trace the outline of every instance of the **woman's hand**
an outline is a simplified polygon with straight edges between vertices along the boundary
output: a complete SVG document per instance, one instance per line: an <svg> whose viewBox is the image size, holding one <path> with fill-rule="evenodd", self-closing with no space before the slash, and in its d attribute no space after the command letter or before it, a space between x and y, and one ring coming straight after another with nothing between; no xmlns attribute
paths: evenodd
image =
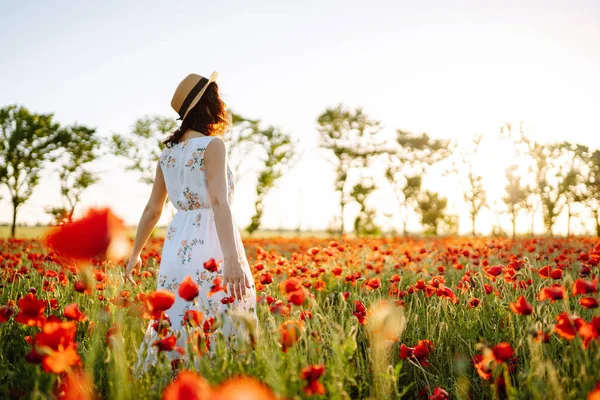
<svg viewBox="0 0 600 400"><path fill-rule="evenodd" d="M229 294L234 296L239 302L246 294L246 288L251 288L250 284L247 279L239 259L235 256L231 256L224 259L223 268L224 286ZM229 290L229 286L231 283L231 290Z"/></svg>
<svg viewBox="0 0 600 400"><path fill-rule="evenodd" d="M131 275L133 269L137 269L141 268L142 264L142 261L140 256L139 255L136 257L130 257L129 261L126 268L124 276L125 279L130 281L134 286L137 286L137 284Z"/></svg>

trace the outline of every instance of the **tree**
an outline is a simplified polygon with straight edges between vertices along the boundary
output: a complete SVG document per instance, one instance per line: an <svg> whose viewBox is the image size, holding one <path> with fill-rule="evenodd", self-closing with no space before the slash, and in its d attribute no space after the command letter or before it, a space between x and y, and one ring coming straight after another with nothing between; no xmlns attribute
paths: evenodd
<svg viewBox="0 0 600 400"><path fill-rule="evenodd" d="M474 160L479 150L483 137L482 135L476 135L472 140L472 146L463 149L460 153L458 159L453 166L452 171L460 175L464 175L466 179L466 186L463 193L463 197L469 208L469 214L471 222L471 232L474 237L476 234L476 221L477 217L483 208L487 206L487 193L483 185L483 177L477 173Z"/></svg>
<svg viewBox="0 0 600 400"><path fill-rule="evenodd" d="M56 151L62 147L68 139L60 128L59 124L53 121L53 114L39 114L31 113L25 106L11 105L0 109L0 178L0 184L5 185L8 189L13 209L13 215L11 231L11 237L15 237L15 232L18 208L28 200L39 182L41 168L56 155Z"/></svg>
<svg viewBox="0 0 600 400"><path fill-rule="evenodd" d="M562 188L565 198L565 205L567 212L567 235L570 236L571 232L572 218L579 216L575 211L576 205L583 202L585 195L585 173L589 168L588 164L589 156L588 158L589 149L586 145L572 144L568 142L563 142L558 144L558 148L560 149L560 153L564 159L564 163L560 164L564 166L564 170L560 184L564 187Z"/></svg>
<svg viewBox="0 0 600 400"><path fill-rule="evenodd" d="M224 139L227 145L229 163L234 173L234 177L237 183L244 174L248 173L252 169L247 167L249 155L257 151L255 139L255 135L259 134L260 129L259 127L260 121L246 118L238 114L229 111L231 118L231 127L228 132L224 135Z"/></svg>
<svg viewBox="0 0 600 400"><path fill-rule="evenodd" d="M596 150L594 151L589 151L585 153L587 168L585 173L583 176L583 181L585 188L582 198L583 204L588 208L594 219L596 235L600 238L600 150Z"/></svg>
<svg viewBox="0 0 600 400"><path fill-rule="evenodd" d="M97 137L95 129L88 128L80 125L73 125L63 129L66 141L61 151L62 164L59 168L60 190L62 196L65 204L61 207L47 207L46 211L52 215L58 223L65 222L71 220L75 209L79 202L83 193L87 188L99 181L95 174L83 168L88 164L96 160L99 156L98 151L102 141Z"/></svg>
<svg viewBox="0 0 600 400"><path fill-rule="evenodd" d="M521 183L521 177L515 173L519 167L516 165L512 165L507 168L506 173L506 177L508 182L505 188L506 194L503 198L504 203L507 205L508 211L511 217L512 227L512 237L516 238L516 221L519 211L527 207L527 200L530 189Z"/></svg>
<svg viewBox="0 0 600 400"><path fill-rule="evenodd" d="M266 195L283 174L285 169L290 166L294 159L295 152L294 149L295 145L288 134L283 133L280 129L270 126L265 129L256 131L251 137L254 143L258 145L257 148L262 150L262 165L258 173L258 178L256 187L255 214L251 217L251 221L246 230L250 235L260 227L263 214L263 202Z"/></svg>
<svg viewBox="0 0 600 400"><path fill-rule="evenodd" d="M569 201L567 192L575 190L578 172L572 161L573 157L578 157L575 150L570 144L562 143L552 143L542 144L527 137L520 128L517 143L521 146L517 153L527 155L531 159L530 172L535 178L535 183L532 191L539 200L541 207L545 230L548 235L552 235L556 219L567 205ZM528 199L529 208L535 210L535 203ZM534 214L532 212L532 232Z"/></svg>
<svg viewBox="0 0 600 400"><path fill-rule="evenodd" d="M340 104L335 107L326 109L317 119L321 147L328 150L336 170L335 190L340 193L341 222L340 232L344 234L344 210L350 199L346 191L346 185L350 170L366 168L375 156L385 153L382 143L376 141L376 135L380 130L380 122L368 117L361 108L351 109Z"/></svg>
<svg viewBox="0 0 600 400"><path fill-rule="evenodd" d="M407 235L408 214L410 210L416 211L418 206L417 200L420 193L424 173L426 168L436 164L450 155L452 146L448 140L430 138L426 133L417 135L398 129L396 133L396 139L393 150L388 152L389 162L384 175L392 187L398 202L403 212L403 234Z"/></svg>
<svg viewBox="0 0 600 400"><path fill-rule="evenodd" d="M377 188L371 180L362 181L362 180L356 184L355 184L350 194L351 198L358 203L360 207L359 212L354 222L354 231L357 236L366 235L376 235L382 232L380 229L374 222L375 210L367 207L366 202L367 197Z"/></svg>
<svg viewBox="0 0 600 400"><path fill-rule="evenodd" d="M427 227L426 233L430 234L437 235L441 227L453 228L457 222L454 217L446 214L448 203L447 199L441 196L437 193L429 190L426 190L419 195L418 204L418 213L420 214L423 227Z"/></svg>
<svg viewBox="0 0 600 400"><path fill-rule="evenodd" d="M177 128L177 122L172 118L155 115L147 115L136 120L129 134L125 135L113 134L112 137L111 148L114 154L122 157L127 160L126 171L135 171L139 173L141 182L151 185L154 181L155 167L161 153L165 146L162 142L169 134Z"/></svg>

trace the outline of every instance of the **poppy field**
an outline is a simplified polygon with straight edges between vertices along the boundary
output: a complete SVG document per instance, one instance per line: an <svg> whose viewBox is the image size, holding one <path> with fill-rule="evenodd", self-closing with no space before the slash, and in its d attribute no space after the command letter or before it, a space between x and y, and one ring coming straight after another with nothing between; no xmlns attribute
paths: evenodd
<svg viewBox="0 0 600 400"><path fill-rule="evenodd" d="M218 332L218 319L204 317L201 313L185 314L186 326L195 329L188 347L176 349L195 363L159 357L159 363L141 377L134 374L133 367L146 324L152 319L161 338L155 344L160 354L175 347L174 333L169 331L169 305L176 295L194 301L194 282L182 282L177 292L156 291L156 281L163 239L150 238L142 255L143 267L133 273L137 285L122 281L123 262L104 257L76 263L68 262L42 239L0 239L0 398L63 399L136 399L140 398L187 399L363 399L497 399L600 399L600 315L598 311L598 280L600 249L597 238L422 238L376 238L245 238L244 242L257 289L259 326L236 351L227 350ZM92 252L105 252L109 246L102 238L115 233L108 228L99 235L95 226ZM209 357L205 347L212 341L217 343L217 355ZM212 268L220 260L207 260L203 268ZM218 280L206 283L221 291Z"/></svg>

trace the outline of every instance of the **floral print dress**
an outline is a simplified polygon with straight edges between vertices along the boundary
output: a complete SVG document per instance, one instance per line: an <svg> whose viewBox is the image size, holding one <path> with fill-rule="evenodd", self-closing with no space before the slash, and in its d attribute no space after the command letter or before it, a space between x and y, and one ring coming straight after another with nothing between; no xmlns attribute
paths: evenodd
<svg viewBox="0 0 600 400"><path fill-rule="evenodd" d="M217 232L207 186L204 156L207 145L215 137L203 136L181 141L165 148L160 156L159 161L169 197L177 211L169 225L163 246L160 267L157 278L157 290L164 289L175 293L175 302L166 312L170 320L172 332L179 336L177 345L187 350L187 330L182 328L182 320L187 310L194 309L203 313L203 323L212 317L221 322L217 329L224 337L241 336L245 334L229 315L233 309L241 310L255 322L257 328L258 320L256 313L256 289L237 226L233 226L238 251L243 257L242 266L251 288L246 288L246 298L227 302L231 295L221 290L209 296L214 279L218 277L222 278L222 263L216 268L205 268L204 263L213 258L218 262L224 260ZM135 369L140 373L140 366L144 371L157 360L157 346L153 345L159 338L153 326L155 321L150 321L140 348ZM196 305L180 297L178 293L179 284L189 275L200 289ZM227 164L228 203L233 204L234 184L232 171ZM187 358L174 351L166 351L168 359ZM216 339L211 336L209 353L213 351ZM203 329L202 325L193 329Z"/></svg>

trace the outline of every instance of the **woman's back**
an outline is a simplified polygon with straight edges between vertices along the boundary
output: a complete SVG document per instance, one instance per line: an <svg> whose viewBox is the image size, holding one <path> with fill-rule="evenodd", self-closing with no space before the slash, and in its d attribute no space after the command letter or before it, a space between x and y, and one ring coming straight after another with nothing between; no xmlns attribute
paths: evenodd
<svg viewBox="0 0 600 400"><path fill-rule="evenodd" d="M187 211L202 208L212 208L208 191L204 155L208 144L215 136L202 136L200 137L193 137L168 146L163 151L159 159L167 190L170 200L177 210ZM227 164L228 202L232 205L234 193L234 175Z"/></svg>

